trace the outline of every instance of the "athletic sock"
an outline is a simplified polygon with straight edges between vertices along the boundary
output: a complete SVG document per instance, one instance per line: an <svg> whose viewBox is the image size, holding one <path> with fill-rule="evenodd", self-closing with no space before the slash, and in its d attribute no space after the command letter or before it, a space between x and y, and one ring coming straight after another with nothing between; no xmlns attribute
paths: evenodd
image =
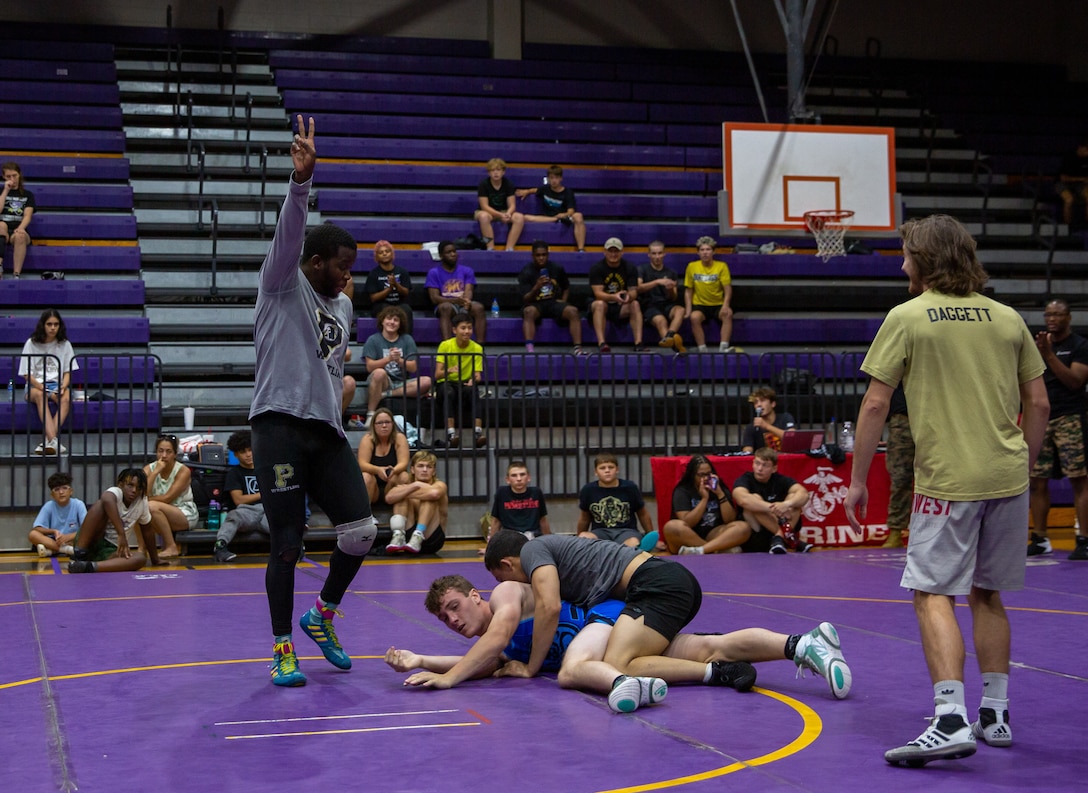
<svg viewBox="0 0 1088 793"><path fill-rule="evenodd" d="M1008 699L1008 674L1002 673L982 673L983 687L983 698L986 698L1003 701Z"/></svg>
<svg viewBox="0 0 1088 793"><path fill-rule="evenodd" d="M712 663L707 663L704 675L702 682L704 685L709 684L713 676L713 667Z"/></svg>
<svg viewBox="0 0 1088 793"><path fill-rule="evenodd" d="M784 654L786 659L791 661L795 660L796 650L796 646L804 634L793 634L788 637L784 647Z"/></svg>
<svg viewBox="0 0 1088 793"><path fill-rule="evenodd" d="M425 536L426 528L426 524L420 523L415 526L414 532Z"/></svg>
<svg viewBox="0 0 1088 793"><path fill-rule="evenodd" d="M319 596L310 611L320 620L331 619L335 616L335 612L338 604L325 603Z"/></svg>
<svg viewBox="0 0 1088 793"><path fill-rule="evenodd" d="M292 642L292 633L287 634L274 636L274 647L283 644L287 644Z"/></svg>
<svg viewBox="0 0 1088 793"><path fill-rule="evenodd" d="M935 702L935 715L940 716L949 713L954 713L967 719L967 712L965 703L964 682L956 680L943 680L936 683L933 687Z"/></svg>

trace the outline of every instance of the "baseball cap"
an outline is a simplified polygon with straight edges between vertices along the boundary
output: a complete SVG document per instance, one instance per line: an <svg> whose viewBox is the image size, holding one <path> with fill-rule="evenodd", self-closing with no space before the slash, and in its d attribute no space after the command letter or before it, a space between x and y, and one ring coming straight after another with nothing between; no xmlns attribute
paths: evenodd
<svg viewBox="0 0 1088 793"><path fill-rule="evenodd" d="M603 247L606 249L612 248L616 248L621 251L623 250L623 244L620 238L612 237L607 239Z"/></svg>

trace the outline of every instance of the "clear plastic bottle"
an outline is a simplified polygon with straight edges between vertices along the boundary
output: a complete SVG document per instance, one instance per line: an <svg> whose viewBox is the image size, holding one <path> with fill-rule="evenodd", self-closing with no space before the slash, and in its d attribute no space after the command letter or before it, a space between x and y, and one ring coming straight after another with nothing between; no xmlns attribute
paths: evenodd
<svg viewBox="0 0 1088 793"><path fill-rule="evenodd" d="M852 422L848 421L843 421L839 444L842 450L846 452L852 452L854 448L855 435Z"/></svg>
<svg viewBox="0 0 1088 793"><path fill-rule="evenodd" d="M205 523L205 528L209 531L218 531L220 527L221 514L220 513L220 506L216 496L218 496L218 490L209 501L207 516Z"/></svg>
<svg viewBox="0 0 1088 793"><path fill-rule="evenodd" d="M491 307L491 317L494 319L498 319L500 315L500 309L499 304L497 298L494 298Z"/></svg>

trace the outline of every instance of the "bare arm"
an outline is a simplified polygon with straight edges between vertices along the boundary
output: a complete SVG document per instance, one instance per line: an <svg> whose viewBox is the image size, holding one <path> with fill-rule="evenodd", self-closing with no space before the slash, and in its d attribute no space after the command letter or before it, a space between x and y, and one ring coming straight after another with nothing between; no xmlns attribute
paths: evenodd
<svg viewBox="0 0 1088 793"><path fill-rule="evenodd" d="M850 524L855 530L861 530L861 520L866 517L868 496L867 480L872 460L884 428L894 387L875 379L871 380L861 405L855 435L851 481L844 507Z"/></svg>
<svg viewBox="0 0 1088 793"><path fill-rule="evenodd" d="M644 506L636 513L644 534L647 534L655 530L654 529L652 518L647 508Z"/></svg>
<svg viewBox="0 0 1088 793"><path fill-rule="evenodd" d="M155 496L148 495L149 501L156 501L164 503L171 503L180 496L191 485L191 472L188 467L179 462L175 462L175 466L180 466L180 470L174 480L173 484L164 494ZM149 472L146 472L150 481L153 475Z"/></svg>
<svg viewBox="0 0 1088 793"><path fill-rule="evenodd" d="M1041 448L1049 417L1050 406L1043 380L1040 376L1022 384L1020 388L1022 407L1021 427L1029 449L1029 468L1034 464Z"/></svg>
<svg viewBox="0 0 1088 793"><path fill-rule="evenodd" d="M576 528L576 533L581 533L590 529L590 516L587 510L581 510L579 516Z"/></svg>
<svg viewBox="0 0 1088 793"><path fill-rule="evenodd" d="M544 565L533 571L531 582L535 603L532 648L527 668L530 677L538 674L547 656L556 633L561 605L559 578L557 568L551 565Z"/></svg>

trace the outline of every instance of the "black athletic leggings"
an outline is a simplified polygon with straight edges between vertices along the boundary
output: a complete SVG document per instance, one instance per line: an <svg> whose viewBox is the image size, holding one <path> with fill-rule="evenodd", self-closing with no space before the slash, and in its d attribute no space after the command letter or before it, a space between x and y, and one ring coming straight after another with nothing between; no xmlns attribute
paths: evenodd
<svg viewBox="0 0 1088 793"><path fill-rule="evenodd" d="M348 442L324 422L302 419L275 412L265 412L251 420L255 471L270 530L271 548L266 574L266 586L274 636L291 633L293 626L294 570L301 552L305 521L307 493L337 527L370 517L371 509L359 466ZM330 558L330 570L320 595L327 602L340 603L365 557L346 554L337 547Z"/></svg>

